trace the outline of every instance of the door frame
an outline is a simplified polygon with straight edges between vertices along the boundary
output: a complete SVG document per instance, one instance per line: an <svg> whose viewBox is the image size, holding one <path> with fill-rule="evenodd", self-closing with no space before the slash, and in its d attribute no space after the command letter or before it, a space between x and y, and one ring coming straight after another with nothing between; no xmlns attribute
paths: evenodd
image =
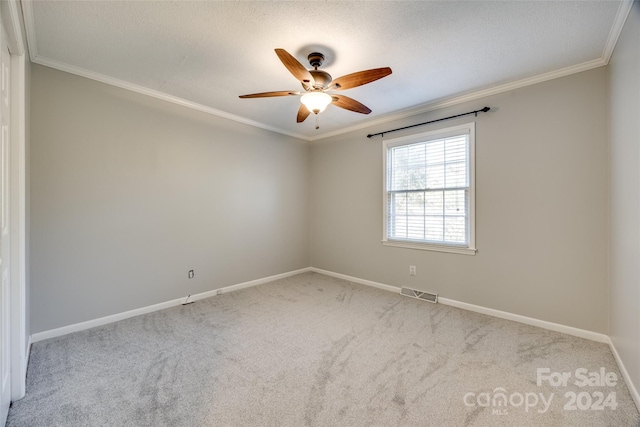
<svg viewBox="0 0 640 427"><path fill-rule="evenodd" d="M7 42L10 54L10 90L11 94L10 111L11 115L10 128L9 190L10 220L10 344L11 400L21 399L26 394L26 375L30 344L27 320L28 310L27 292L28 286L28 197L28 181L27 106L27 55L22 10L20 0L2 0L0 6L0 16L8 38Z"/></svg>

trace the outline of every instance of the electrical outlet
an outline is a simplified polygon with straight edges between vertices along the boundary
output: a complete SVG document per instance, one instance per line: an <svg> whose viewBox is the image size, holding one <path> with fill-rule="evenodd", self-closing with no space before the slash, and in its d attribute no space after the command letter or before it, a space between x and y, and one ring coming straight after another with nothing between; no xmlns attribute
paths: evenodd
<svg viewBox="0 0 640 427"><path fill-rule="evenodd" d="M194 270L189 270L188 273L188 278L190 279L194 278Z"/></svg>
<svg viewBox="0 0 640 427"><path fill-rule="evenodd" d="M409 268L409 274L412 276L416 276L417 274L416 270L416 266L412 265L410 265Z"/></svg>

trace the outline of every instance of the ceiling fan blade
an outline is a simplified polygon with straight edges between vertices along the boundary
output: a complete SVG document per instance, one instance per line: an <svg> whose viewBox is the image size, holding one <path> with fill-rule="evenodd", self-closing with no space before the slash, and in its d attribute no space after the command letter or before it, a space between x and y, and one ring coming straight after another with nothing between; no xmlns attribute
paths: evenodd
<svg viewBox="0 0 640 427"><path fill-rule="evenodd" d="M299 95L300 93L301 92L291 91L274 91L272 92L267 92L259 93L244 95L238 96L241 98L254 98L273 97L282 96Z"/></svg>
<svg viewBox="0 0 640 427"><path fill-rule="evenodd" d="M337 106L341 108L363 114L368 114L372 111L367 107L359 102L353 99L343 95L331 95L333 99L332 104Z"/></svg>
<svg viewBox="0 0 640 427"><path fill-rule="evenodd" d="M343 90L363 85L390 75L393 71L388 66L383 68L379 68L362 71L346 75L333 80L330 88L337 90Z"/></svg>
<svg viewBox="0 0 640 427"><path fill-rule="evenodd" d="M296 78L302 82L304 86L313 86L315 82L313 77L309 71L298 61L284 49L275 49L276 53L283 64Z"/></svg>
<svg viewBox="0 0 640 427"><path fill-rule="evenodd" d="M304 104L301 104L297 114L297 123L300 123L304 121L310 114L309 110L306 108Z"/></svg>

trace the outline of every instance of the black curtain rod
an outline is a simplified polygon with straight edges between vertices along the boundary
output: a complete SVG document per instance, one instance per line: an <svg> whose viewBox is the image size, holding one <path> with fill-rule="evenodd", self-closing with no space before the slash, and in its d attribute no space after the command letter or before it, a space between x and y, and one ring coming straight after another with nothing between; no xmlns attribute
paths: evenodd
<svg viewBox="0 0 640 427"><path fill-rule="evenodd" d="M371 138L379 135L384 136L384 134L394 132L411 128L424 125L442 121L451 119L472 114L476 115L480 112L488 112L490 109L490 107L484 107L482 109L443 118L412 125L394 129L382 132L367 135L367 138Z"/></svg>

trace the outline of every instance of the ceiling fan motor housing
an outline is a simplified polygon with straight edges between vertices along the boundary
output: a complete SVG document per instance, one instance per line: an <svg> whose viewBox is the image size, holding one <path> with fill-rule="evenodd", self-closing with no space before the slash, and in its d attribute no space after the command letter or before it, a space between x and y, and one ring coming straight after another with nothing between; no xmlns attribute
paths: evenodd
<svg viewBox="0 0 640 427"><path fill-rule="evenodd" d="M317 69L322 65L325 58L323 54L318 52L313 52L308 55L308 59L310 64L314 69L309 71L312 75L315 81L314 88L317 89L326 89L333 79L328 73Z"/></svg>
<svg viewBox="0 0 640 427"><path fill-rule="evenodd" d="M322 64L325 58L323 54L318 52L313 52L308 55L308 59L311 66L315 68L320 67Z"/></svg>
<svg viewBox="0 0 640 427"><path fill-rule="evenodd" d="M332 80L332 77L327 72L320 70L308 70L313 77L315 82L314 88L319 89L324 89L328 87Z"/></svg>

